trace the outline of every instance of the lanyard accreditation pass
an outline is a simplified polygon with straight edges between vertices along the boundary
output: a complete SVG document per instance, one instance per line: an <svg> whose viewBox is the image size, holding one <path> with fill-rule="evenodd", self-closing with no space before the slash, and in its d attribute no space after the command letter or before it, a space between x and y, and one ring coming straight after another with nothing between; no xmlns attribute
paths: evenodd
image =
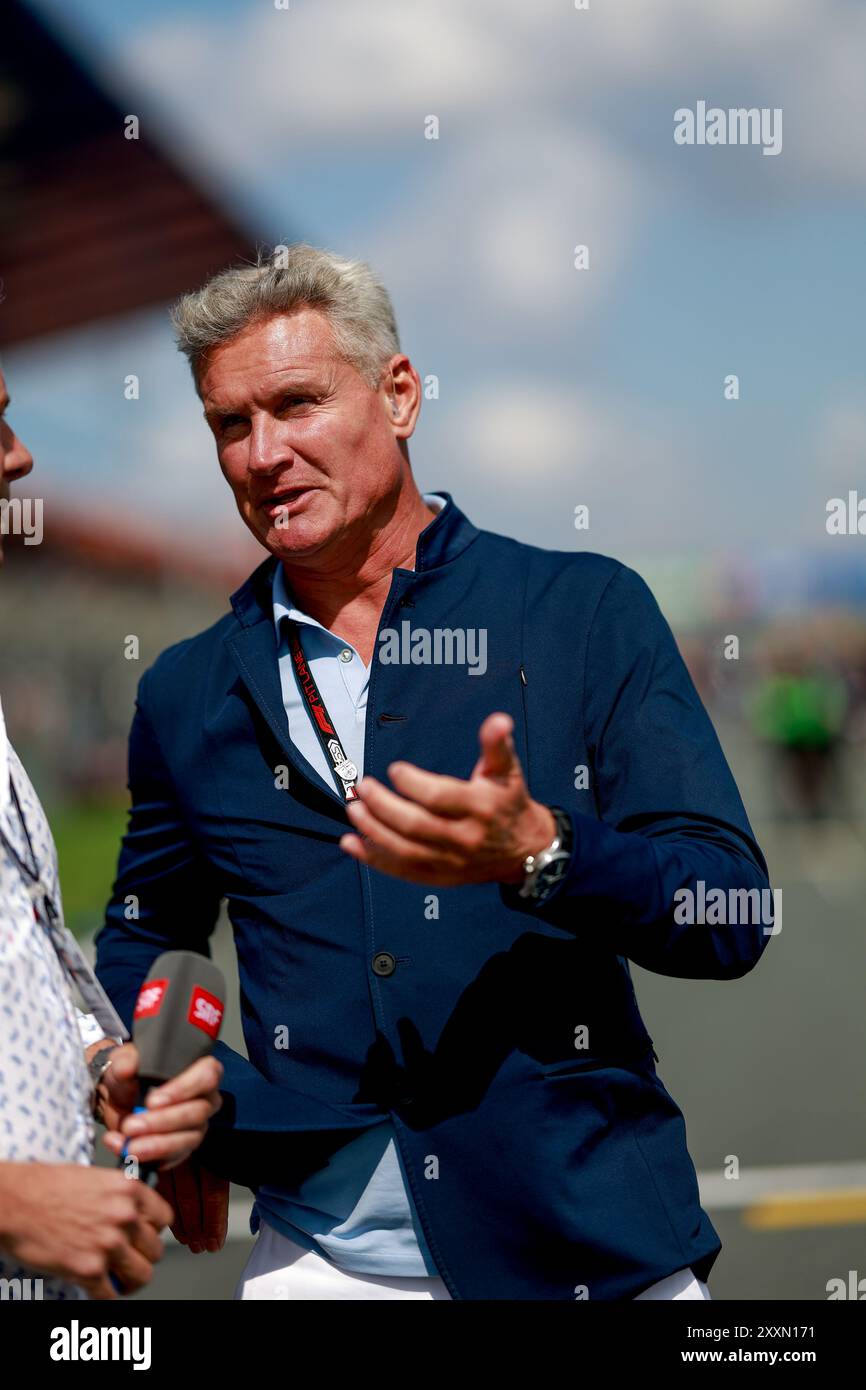
<svg viewBox="0 0 866 1390"><path fill-rule="evenodd" d="M11 774L9 781L11 795L29 852L29 861L21 856L0 825L0 840L18 867L26 881L26 889L32 903L35 920L45 931L69 982L78 992L87 1011L93 1014L106 1036L128 1039L129 1033L102 987L71 931L60 923L60 916L52 894L40 871L30 835Z"/></svg>
<svg viewBox="0 0 866 1390"><path fill-rule="evenodd" d="M300 688L309 708L317 736L347 801L359 799L355 784L358 779L358 768L346 756L304 655L296 624L292 622L290 626L290 646L294 669Z"/></svg>

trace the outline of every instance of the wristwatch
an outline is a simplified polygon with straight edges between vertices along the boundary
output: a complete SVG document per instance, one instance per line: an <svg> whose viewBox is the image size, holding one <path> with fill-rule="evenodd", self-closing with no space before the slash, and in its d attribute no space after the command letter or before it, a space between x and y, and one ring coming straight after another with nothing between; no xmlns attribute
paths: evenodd
<svg viewBox="0 0 866 1390"><path fill-rule="evenodd" d="M98 1092L99 1085L110 1064L113 1053L121 1044L114 1040L107 1040L106 1045L98 1049L93 1055L87 1065L88 1072L92 1086L91 1106L94 1117L101 1122L102 1117L101 1108Z"/></svg>
<svg viewBox="0 0 866 1390"><path fill-rule="evenodd" d="M517 891L519 897L537 904L543 903L567 872L573 851L571 819L561 807L549 806L556 823L556 834L551 844L537 853L528 855L523 861L524 879Z"/></svg>

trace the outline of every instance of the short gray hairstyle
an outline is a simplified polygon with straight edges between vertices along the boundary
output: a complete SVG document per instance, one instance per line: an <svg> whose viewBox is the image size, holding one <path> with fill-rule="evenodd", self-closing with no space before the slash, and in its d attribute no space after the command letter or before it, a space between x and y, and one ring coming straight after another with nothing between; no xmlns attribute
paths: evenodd
<svg viewBox="0 0 866 1390"><path fill-rule="evenodd" d="M372 389L377 389L386 362L401 350L393 306L385 287L365 261L346 259L306 243L278 246L268 253L259 252L256 264L240 264L217 273L200 288L181 297L170 311L178 348L187 356L197 386L202 360L209 350L237 335L248 323L308 306L323 311L330 324L338 354L353 365Z"/></svg>

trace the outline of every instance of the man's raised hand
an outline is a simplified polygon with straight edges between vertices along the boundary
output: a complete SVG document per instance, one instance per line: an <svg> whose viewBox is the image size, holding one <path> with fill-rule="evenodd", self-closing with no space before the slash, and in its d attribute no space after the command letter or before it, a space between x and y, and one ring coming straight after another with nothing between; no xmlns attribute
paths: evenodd
<svg viewBox="0 0 866 1390"><path fill-rule="evenodd" d="M442 887L481 882L520 883L523 873L523 859L550 844L556 833L556 821L548 808L530 797L513 742L513 721L507 713L493 713L485 719L479 731L480 755L468 780L431 773L407 762L393 762L387 769L395 791L367 775L357 785L359 799L347 804L347 812L357 834L348 833L340 839L340 848L361 862L401 879Z"/></svg>

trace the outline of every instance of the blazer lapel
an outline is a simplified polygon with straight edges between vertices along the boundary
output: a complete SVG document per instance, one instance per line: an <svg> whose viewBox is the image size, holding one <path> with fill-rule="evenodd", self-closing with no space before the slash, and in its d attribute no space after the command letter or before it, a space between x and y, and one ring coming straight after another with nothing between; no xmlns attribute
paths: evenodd
<svg viewBox="0 0 866 1390"><path fill-rule="evenodd" d="M271 581L275 562L269 558L231 598L239 626L224 641L244 685L289 762L317 792L331 801L345 814L345 799L337 790L326 786L318 773L296 748L289 735L288 722L283 702L271 602Z"/></svg>

